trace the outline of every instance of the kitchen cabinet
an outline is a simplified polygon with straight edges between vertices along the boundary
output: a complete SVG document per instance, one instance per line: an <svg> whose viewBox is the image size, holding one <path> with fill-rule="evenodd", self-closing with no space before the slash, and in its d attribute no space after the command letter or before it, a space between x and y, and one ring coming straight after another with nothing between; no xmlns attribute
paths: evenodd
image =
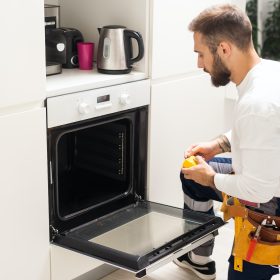
<svg viewBox="0 0 280 280"><path fill-rule="evenodd" d="M95 280L117 269L111 266L105 265L100 261L73 251L65 250L64 248L56 246L51 246L51 257L52 261L51 272L51 280L67 280L76 278L83 274L87 273L92 277L87 279Z"/></svg>
<svg viewBox="0 0 280 280"><path fill-rule="evenodd" d="M184 152L190 144L200 141L206 141L213 138L223 132L224 126L224 97L225 89L222 87L217 89L212 86L209 75L200 72L192 76L179 78L162 82L153 82L151 89L151 97L150 120L149 133L150 137L149 148L149 153L148 196L149 200L164 204L180 207L183 207L183 195L179 178L179 174L184 157Z"/></svg>
<svg viewBox="0 0 280 280"><path fill-rule="evenodd" d="M197 54L193 52L193 33L188 31L188 26L192 19L207 7L222 3L233 3L245 10L245 0L219 0L203 1L188 1L176 0L170 1L152 0L150 6L151 13L150 36L150 66L151 88L151 101L149 135L148 198L152 201L179 207L183 207L183 194L179 177L180 170L186 148L191 144L198 141L206 141L226 131L231 125L231 113L233 109L233 101L236 97L236 89L232 83L225 87L216 88L212 86L209 75L205 74L197 68Z"/></svg>
<svg viewBox="0 0 280 280"><path fill-rule="evenodd" d="M43 5L42 1L33 0L25 1L14 0L2 3L2 11L0 19L0 23L4 30L1 42L1 60L0 107L0 113L10 112L12 110L22 110L19 108L15 108L15 106L24 106L29 107L36 103L42 102L45 96L45 49L43 27Z"/></svg>
<svg viewBox="0 0 280 280"><path fill-rule="evenodd" d="M1 265L0 274L0 279L12 280L17 279L42 280L50 280L50 274L48 207L47 163L46 140L46 112L42 105L45 98L45 46L43 14L43 1L33 0L23 1L15 0L3 2L1 6L1 12L0 23L3 28L1 46L0 119L0 129L1 133L0 144L0 168L1 172L0 181L0 206L1 228L0 237L2 242L0 256Z"/></svg>
<svg viewBox="0 0 280 280"><path fill-rule="evenodd" d="M168 77L190 73L197 71L197 64L196 60L197 56L193 51L193 33L188 31L188 26L192 19L202 10L209 6L221 3L234 3L243 6L245 2L244 0L219 0L203 1L195 1L173 0L171 1L151 0L151 43L150 48L151 58L150 62L151 66L150 73L151 79L154 79Z"/></svg>
<svg viewBox="0 0 280 280"><path fill-rule="evenodd" d="M17 279L42 280L50 280L50 274L49 240L48 215L48 200L46 144L46 116L44 108L39 108L17 113L9 114L0 117L0 127L1 131L0 146L0 168L1 172L0 181L0 207L1 229L0 233L1 245L0 262L1 260L0 279L12 280Z"/></svg>
<svg viewBox="0 0 280 280"><path fill-rule="evenodd" d="M95 43L95 56L96 58L99 36L97 27L113 24L119 24L140 32L143 36L144 44L147 49L145 57L134 66L134 71L127 75L104 75L97 73L95 65L93 71L81 71L78 69L63 69L62 74L47 77L46 82L46 89L47 97L50 97L99 88L146 79L148 76L148 52L149 30L149 0L117 0L85 0L79 1L63 0L57 1L45 1L46 4L60 4L61 26L76 28L81 31L86 41L91 41ZM105 274L112 270L112 267L105 266L102 262L97 260L51 244L51 280L68 280L73 279L84 273L90 273L94 268L94 272L102 267L104 268L99 272ZM72 268L66 270L65 267Z"/></svg>
<svg viewBox="0 0 280 280"><path fill-rule="evenodd" d="M82 71L78 69L63 69L62 74L47 77L46 82L46 89L47 97L65 94L109 86L136 81L148 78L148 67L149 57L148 53L149 35L149 0L117 0L83 0L79 1L71 0L45 0L44 4L53 4L60 5L60 26L76 28L82 32L85 41L90 41L95 43L94 52L95 61L98 47L99 36L97 28L107 25L112 25L116 24L125 26L129 29L137 31L142 35L146 51L143 59L134 64L132 72L127 75L106 75L98 73L95 64L93 71ZM137 53L137 45L132 47Z"/></svg>

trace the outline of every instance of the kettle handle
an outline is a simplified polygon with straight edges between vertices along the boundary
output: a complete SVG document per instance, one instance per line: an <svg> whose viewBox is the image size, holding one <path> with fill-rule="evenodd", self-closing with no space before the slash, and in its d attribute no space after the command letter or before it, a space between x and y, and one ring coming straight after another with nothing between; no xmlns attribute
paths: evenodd
<svg viewBox="0 0 280 280"><path fill-rule="evenodd" d="M144 57L144 44L143 39L140 33L132 30L125 29L124 32L125 49L126 55L126 62L128 67L131 67L132 64L140 60ZM138 55L134 58L132 58L132 45L131 40L132 38L136 39L136 40L138 44Z"/></svg>

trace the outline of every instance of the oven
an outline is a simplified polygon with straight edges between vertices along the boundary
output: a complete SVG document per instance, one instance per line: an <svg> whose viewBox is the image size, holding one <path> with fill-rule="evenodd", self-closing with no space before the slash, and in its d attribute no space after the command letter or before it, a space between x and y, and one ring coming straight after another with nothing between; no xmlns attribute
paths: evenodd
<svg viewBox="0 0 280 280"><path fill-rule="evenodd" d="M147 177L148 129L150 94L150 83L148 79L140 81L47 98L49 182L50 241L54 244L85 255L91 256L111 265L135 272L137 276L141 277L211 239L217 234L217 229L225 224L220 217L193 213L177 208L146 201Z"/></svg>

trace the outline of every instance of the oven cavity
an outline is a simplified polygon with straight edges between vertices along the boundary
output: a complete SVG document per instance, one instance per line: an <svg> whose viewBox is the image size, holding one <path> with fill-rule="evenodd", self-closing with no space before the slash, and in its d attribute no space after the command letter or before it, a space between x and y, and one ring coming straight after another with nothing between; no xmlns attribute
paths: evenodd
<svg viewBox="0 0 280 280"><path fill-rule="evenodd" d="M57 168L58 180L58 205L59 216L63 219L68 219L75 215L79 214L83 211L87 211L92 207L97 207L101 204L107 203L112 200L125 195L129 192L131 187L129 178L131 172L129 164L129 157L131 153L130 136L130 132L131 126L129 120L124 119L112 122L72 131L63 134L59 139L57 145L57 155L59 159Z"/></svg>

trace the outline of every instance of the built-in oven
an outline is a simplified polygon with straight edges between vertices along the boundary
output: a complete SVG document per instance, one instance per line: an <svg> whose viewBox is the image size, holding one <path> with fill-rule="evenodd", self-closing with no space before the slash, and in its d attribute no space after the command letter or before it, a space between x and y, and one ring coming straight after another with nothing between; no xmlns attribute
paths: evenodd
<svg viewBox="0 0 280 280"><path fill-rule="evenodd" d="M217 229L224 224L221 218L184 211L180 209L147 201L146 197L147 179L147 162L148 124L150 96L150 84L148 79L141 81L48 98L47 103L49 178L50 234L52 243L101 260L109 264L132 271L139 277L165 264L209 240L217 234Z"/></svg>

